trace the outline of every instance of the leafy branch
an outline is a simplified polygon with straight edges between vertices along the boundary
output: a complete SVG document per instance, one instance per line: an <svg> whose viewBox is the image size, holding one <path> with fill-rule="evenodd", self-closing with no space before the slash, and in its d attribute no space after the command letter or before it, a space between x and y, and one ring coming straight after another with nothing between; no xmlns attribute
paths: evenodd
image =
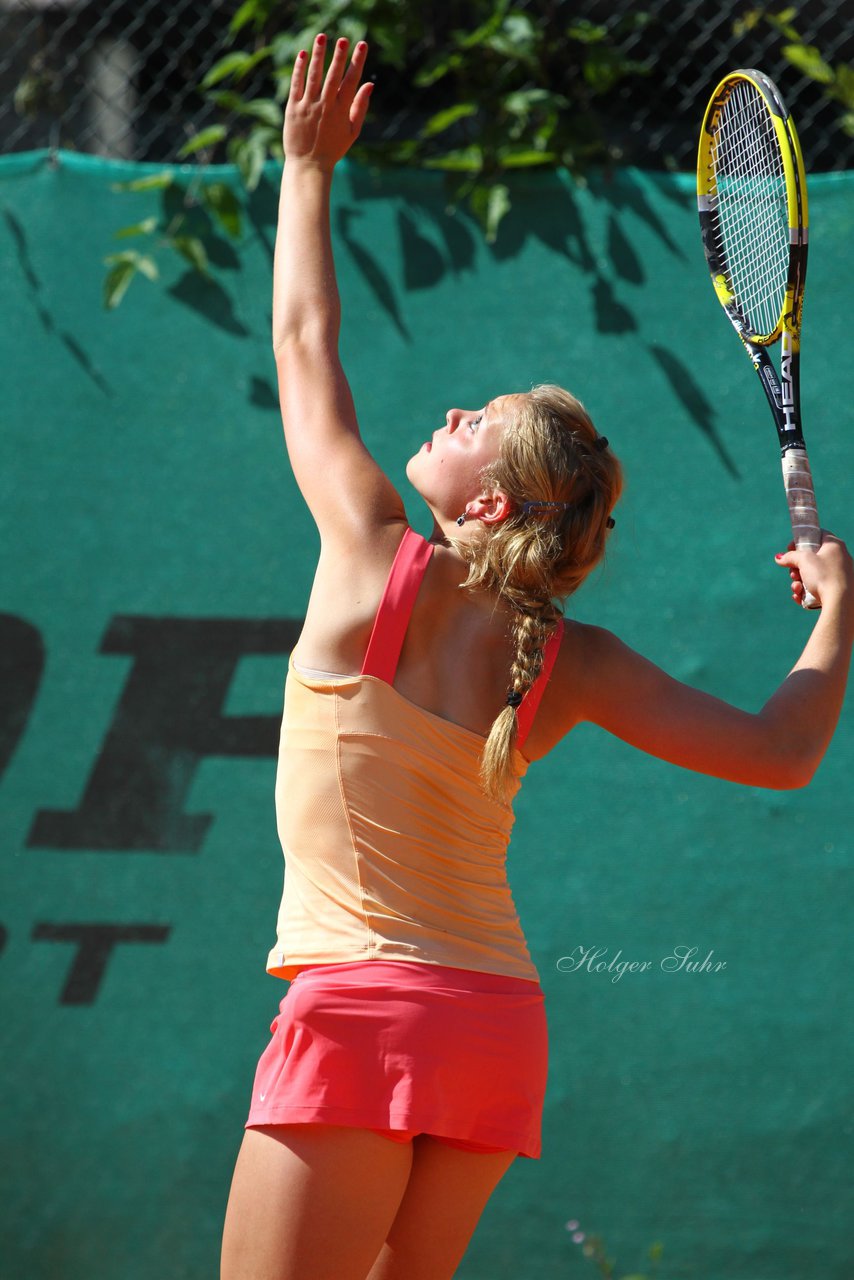
<svg viewBox="0 0 854 1280"><path fill-rule="evenodd" d="M282 161L283 108L296 55L320 30L370 42L372 66L383 88L353 155L375 167L416 167L444 172L449 203L465 205L492 244L511 205L510 175L523 169L563 167L580 177L590 164L617 161L621 150L606 136L605 107L616 86L628 77L646 74L649 67L620 53L616 42L647 23L646 13L631 13L610 27L573 16L574 6L565 0L552 0L548 15L538 22L506 0L448 0L426 24L423 9L404 0L296 0L292 29L278 30L280 7L275 0L243 0L228 25L231 48L209 71L198 88L223 118L188 139L176 158L198 157L203 167L220 157L236 165L247 192L257 188L267 159ZM188 231L185 224L195 206L202 205L229 236L239 237L239 204L225 184L179 184L172 169L116 189L171 191L170 209L118 231L118 237L148 236L147 249L112 253L106 260L105 305L116 306L137 274L156 278L155 250L177 250L199 271L207 270L204 226Z"/></svg>
<svg viewBox="0 0 854 1280"><path fill-rule="evenodd" d="M766 22L786 40L782 47L782 54L791 65L821 86L826 97L841 104L843 109L840 120L840 127L849 136L854 137L854 67L844 63L829 64L816 46L808 44L792 23L799 13L794 6L775 13L760 7L749 10L734 25L734 34L741 36L752 30L761 22Z"/></svg>
<svg viewBox="0 0 854 1280"><path fill-rule="evenodd" d="M159 277L157 255L163 251L178 253L203 277L210 277L209 259L206 244L214 223L233 240L238 240L242 232L241 206L232 189L222 182L203 184L201 172L188 184L180 183L171 169L166 171L112 186L115 192L159 192L161 196L161 211L118 230L114 237L123 240L140 237L145 245L143 249L128 249L108 255L104 260L108 270L104 281L103 298L105 307L112 309L118 306L137 273L153 281Z"/></svg>

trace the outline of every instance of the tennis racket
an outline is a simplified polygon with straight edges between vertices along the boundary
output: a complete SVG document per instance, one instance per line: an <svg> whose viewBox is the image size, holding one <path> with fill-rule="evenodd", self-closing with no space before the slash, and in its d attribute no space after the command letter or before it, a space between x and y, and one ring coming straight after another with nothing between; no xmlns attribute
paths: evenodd
<svg viewBox="0 0 854 1280"><path fill-rule="evenodd" d="M778 431L784 480L795 547L818 549L821 539L812 478L801 426L799 361L801 321L808 250L808 215L805 171L794 123L775 84L764 73L750 69L733 71L718 84L707 107L700 135L697 176L698 205L703 245L716 295L733 325L762 383ZM783 337L779 376L766 350ZM820 608L817 598L805 591L804 608Z"/></svg>

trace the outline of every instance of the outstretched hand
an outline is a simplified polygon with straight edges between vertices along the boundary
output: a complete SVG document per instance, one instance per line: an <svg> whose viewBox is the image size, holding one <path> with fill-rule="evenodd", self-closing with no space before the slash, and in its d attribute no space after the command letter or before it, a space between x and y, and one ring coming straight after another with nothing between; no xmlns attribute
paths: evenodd
<svg viewBox="0 0 854 1280"><path fill-rule="evenodd" d="M303 51L299 52L294 66L284 120L283 146L286 159L306 161L330 172L360 134L374 84L360 82L367 54L367 43L358 41L347 66L349 43L344 37L336 41L331 62L324 79L326 36L320 34L315 37L310 57Z"/></svg>
<svg viewBox="0 0 854 1280"><path fill-rule="evenodd" d="M777 563L789 569L792 587L792 598L799 606L803 603L805 588L823 604L829 603L837 593L854 587L854 574L851 557L844 543L826 530L821 530L822 541L818 551L806 549L796 550L794 542L790 542L786 553L776 556Z"/></svg>

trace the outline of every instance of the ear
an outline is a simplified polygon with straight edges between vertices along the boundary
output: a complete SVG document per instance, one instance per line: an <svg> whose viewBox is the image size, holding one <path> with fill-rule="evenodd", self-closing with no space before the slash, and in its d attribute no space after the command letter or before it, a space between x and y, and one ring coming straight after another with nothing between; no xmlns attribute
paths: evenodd
<svg viewBox="0 0 854 1280"><path fill-rule="evenodd" d="M513 514L513 505L510 499L501 490L481 494L467 505L467 512L470 518L479 520L486 525L498 525L504 521Z"/></svg>

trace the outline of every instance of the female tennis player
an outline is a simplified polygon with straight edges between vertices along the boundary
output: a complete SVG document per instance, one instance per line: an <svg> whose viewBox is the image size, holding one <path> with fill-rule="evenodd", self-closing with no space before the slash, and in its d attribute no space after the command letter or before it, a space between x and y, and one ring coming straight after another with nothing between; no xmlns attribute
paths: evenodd
<svg viewBox="0 0 854 1280"><path fill-rule="evenodd" d="M266 968L290 982L260 1061L226 1215L222 1255L222 1280L441 1280L454 1274L491 1192L517 1156L538 1158L547 1048L543 997L505 878L504 859L513 819L511 803L529 763L546 755L579 721L592 721L639 748L681 766L753 786L792 788L807 784L827 747L840 712L854 632L854 571L844 543L826 533L818 552L788 550L777 558L789 570L796 603L807 586L823 604L800 660L758 714L750 714L675 681L602 628L566 622L557 608L601 558L621 486L620 464L575 397L556 386L497 396L477 410L454 408L407 464L407 478L433 514L429 541L410 529L401 498L364 446L338 353L340 310L330 237L329 204L333 168L361 131L372 88L361 82L367 46L338 40L324 76L326 41L321 34L296 61L285 119L285 156L274 274L274 339L288 456L320 534L321 552L303 630L289 662L276 789L277 819L287 867L277 938ZM418 410L403 399L398 413L409 420Z"/></svg>

